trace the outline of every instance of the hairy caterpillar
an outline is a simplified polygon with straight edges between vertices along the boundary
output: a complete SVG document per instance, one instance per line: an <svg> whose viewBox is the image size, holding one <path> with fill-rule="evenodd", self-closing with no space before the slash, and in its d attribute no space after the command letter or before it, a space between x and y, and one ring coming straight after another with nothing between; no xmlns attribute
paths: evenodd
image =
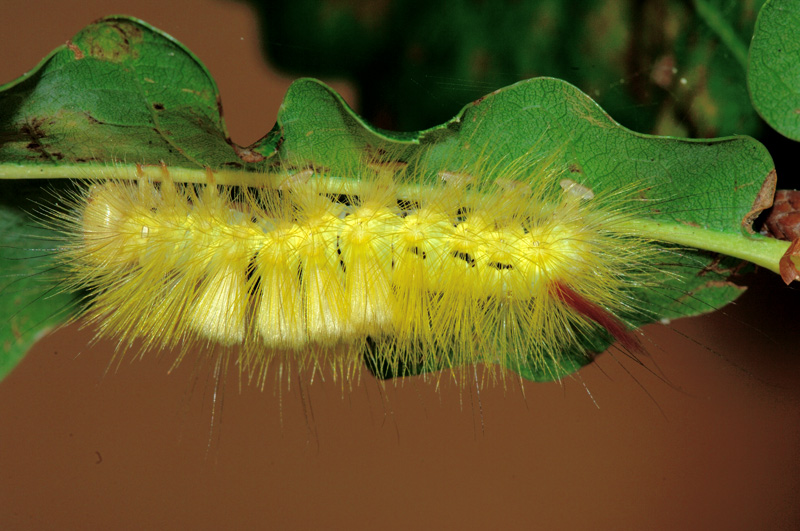
<svg viewBox="0 0 800 531"><path fill-rule="evenodd" d="M632 292L657 285L656 275L671 276L657 266L672 252L637 234L629 218L650 207L635 188L596 192L570 179L551 163L528 156L489 165L483 158L467 166L432 169L417 161L375 154L360 162L357 174L341 175L314 168L289 168L265 177L259 187L218 185L210 169L203 184L176 184L165 166L155 182L139 167L139 181L97 181L70 196L67 209L50 212L66 239L60 250L68 273L62 279L68 289L88 291L82 315L97 325L99 335L117 337L123 351L140 339L144 349L178 348L182 356L195 347L225 349L239 347L239 368L262 383L271 360L329 366L349 377L365 357L372 368L393 376L445 369L457 370L476 363L554 378L575 370L565 352L586 350L598 338L612 337L631 354L642 349L631 330L637 322L654 319L659 308L645 308Z"/></svg>

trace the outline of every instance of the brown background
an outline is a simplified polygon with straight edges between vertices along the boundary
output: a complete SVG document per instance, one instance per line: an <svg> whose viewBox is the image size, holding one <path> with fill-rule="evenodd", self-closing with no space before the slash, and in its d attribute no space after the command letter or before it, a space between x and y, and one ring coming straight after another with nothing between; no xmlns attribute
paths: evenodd
<svg viewBox="0 0 800 531"><path fill-rule="evenodd" d="M294 386L282 396L246 386L239 393L235 376L228 377L221 411L211 424L212 385L207 368L186 363L169 376L170 354L122 364L118 371L104 374L114 345L105 341L89 347L93 332L72 326L45 337L0 387L0 529L53 528L309 528L313 527L456 528L646 528L791 529L800 525L800 362L796 342L800 295L764 273L739 303L709 317L647 328L648 369L610 353L563 384L510 384L480 390L445 384L439 389L416 379L383 388L367 376L351 390L329 380ZM258 29L246 5L219 1L137 2L135 1L37 2L2 8L5 29L0 35L0 83L14 79L93 19L112 13L135 14L176 37L202 58L219 84L232 137L242 145L254 141L271 127L282 95L291 79L268 72L259 54Z"/></svg>

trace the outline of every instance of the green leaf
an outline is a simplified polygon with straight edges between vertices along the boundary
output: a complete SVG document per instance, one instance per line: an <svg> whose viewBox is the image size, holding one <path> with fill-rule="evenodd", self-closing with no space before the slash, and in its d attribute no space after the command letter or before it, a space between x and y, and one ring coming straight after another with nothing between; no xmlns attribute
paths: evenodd
<svg viewBox="0 0 800 531"><path fill-rule="evenodd" d="M750 48L750 60L748 74L748 84L753 104L759 113L770 126L785 136L794 140L800 140L800 59L800 31L800 3L793 0L768 0L763 6L759 15Z"/></svg>
<svg viewBox="0 0 800 531"><path fill-rule="evenodd" d="M384 131L366 123L330 89L314 79L300 79L288 89L274 128L256 145L244 149L229 142L220 113L216 87L198 60L173 39L136 19L111 17L92 24L42 62L35 70L0 90L0 179L46 178L160 178L161 162L166 162L173 180L204 183L210 168L218 184L261 185L280 176L286 166L322 166L341 176L360 164L366 153L385 152L414 163L434 176L437 170L460 169L480 158L487 165L526 156L552 157L594 192L611 191L635 185L656 206L630 222L632 229L654 238L746 258L775 270L787 244L744 232L764 182L774 169L766 148L748 136L699 141L636 134L616 123L590 98L566 82L550 78L536 78L501 89L469 105L447 123L423 131L404 133ZM631 294L653 311L624 317L639 326L660 318L693 315L717 308L737 297L741 289L725 282L731 270L707 253L682 249L672 252L670 263L660 265L666 277L658 288L632 287ZM558 379L592 360L593 355L574 350L553 356L561 362L542 365L537 359L509 361L509 368L532 380ZM4 249L19 248L21 212L7 207L14 229L2 235ZM52 253L44 252L26 262L27 270L53 268ZM602 352L611 340L601 329L585 346L591 352ZM54 303L45 297L32 300L30 310L53 312ZM348 180L326 176L332 194L347 191ZM24 345L50 323L27 327ZM405 367L400 374L411 374L439 367ZM10 181L0 182L4 198L11 197ZM394 372L373 367L381 376L397 376Z"/></svg>
<svg viewBox="0 0 800 531"><path fill-rule="evenodd" d="M26 75L1 87L0 112L0 157L6 167L15 163L39 176L53 176L46 170L58 167L71 171L74 176L87 176L71 168L96 161L104 166L112 161L161 162L195 168L243 165L230 143L220 112L219 95L215 83L198 59L173 39L140 21L123 17L109 17L89 25L64 46L57 49Z"/></svg>
<svg viewBox="0 0 800 531"><path fill-rule="evenodd" d="M72 294L61 291L49 281L47 273L31 276L31 266L36 260L36 251L31 251L30 247L52 247L53 233L29 220L21 206L32 208L33 204L27 201L30 196L41 195L40 183L32 181L0 182L0 240L2 247L2 260L0 267L0 317L2 324L0 331L0 380L7 375L24 356L37 338L69 316L65 310L72 306Z"/></svg>

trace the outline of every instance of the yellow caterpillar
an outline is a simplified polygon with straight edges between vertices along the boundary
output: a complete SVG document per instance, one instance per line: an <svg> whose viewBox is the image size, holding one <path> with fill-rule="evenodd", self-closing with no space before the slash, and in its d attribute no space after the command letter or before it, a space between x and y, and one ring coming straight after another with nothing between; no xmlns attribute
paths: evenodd
<svg viewBox="0 0 800 531"><path fill-rule="evenodd" d="M257 187L219 186L210 170L204 184L178 184L164 167L159 183L152 180L95 182L72 196L57 225L67 236L62 251L68 288L88 291L83 315L98 326L100 335L118 337L123 350L142 339L144 348L179 348L183 354L195 347L239 347L239 367L262 381L271 359L330 365L349 375L364 358L394 375L464 367L476 363L537 371L560 366L563 352L577 349L604 329L630 351L640 348L621 314L646 311L628 293L652 283L662 249L627 228L626 220L643 206L634 189L597 193L571 180L545 162L532 163L528 156L511 162L430 170L422 165L381 156L361 163L357 175L336 175L314 168L284 168Z"/></svg>

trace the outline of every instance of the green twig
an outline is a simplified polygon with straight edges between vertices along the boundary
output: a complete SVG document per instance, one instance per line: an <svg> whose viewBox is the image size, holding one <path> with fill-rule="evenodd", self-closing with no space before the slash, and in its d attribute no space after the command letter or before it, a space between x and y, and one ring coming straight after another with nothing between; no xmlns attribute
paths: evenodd
<svg viewBox="0 0 800 531"><path fill-rule="evenodd" d="M637 218L629 221L624 224L626 228L637 234L657 240L714 252L742 259L780 274L780 261L790 246L789 242L756 235L749 237L742 234L712 231L692 226Z"/></svg>

